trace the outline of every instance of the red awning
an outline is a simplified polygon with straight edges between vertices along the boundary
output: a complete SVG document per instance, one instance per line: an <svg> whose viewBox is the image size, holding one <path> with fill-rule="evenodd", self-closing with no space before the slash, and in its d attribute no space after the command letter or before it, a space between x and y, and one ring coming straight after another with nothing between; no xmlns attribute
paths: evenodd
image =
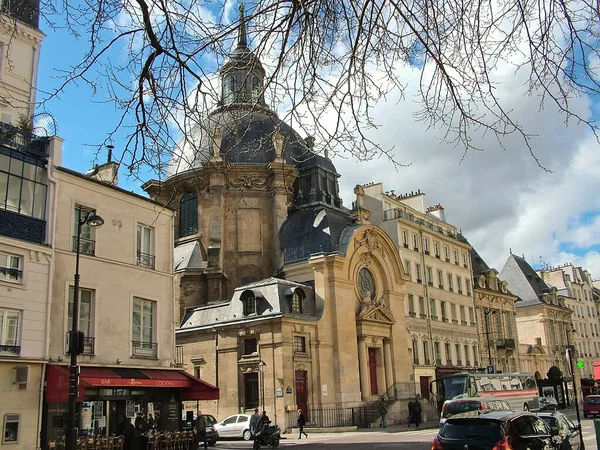
<svg viewBox="0 0 600 450"><path fill-rule="evenodd" d="M219 398L219 389L212 385L192 376L184 371L180 370L154 369L139 369L116 367L98 367L82 366L80 370L80 391L78 401L82 401L84 387L125 388L145 387L150 388L181 388L181 400L213 400ZM68 367L49 365L47 379L46 402L64 402L68 401L69 380Z"/></svg>

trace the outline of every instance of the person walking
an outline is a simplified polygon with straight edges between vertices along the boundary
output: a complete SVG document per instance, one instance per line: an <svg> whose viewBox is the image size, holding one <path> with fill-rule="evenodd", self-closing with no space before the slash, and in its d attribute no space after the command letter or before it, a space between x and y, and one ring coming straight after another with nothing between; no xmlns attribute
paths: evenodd
<svg viewBox="0 0 600 450"><path fill-rule="evenodd" d="M378 403L378 410L381 417L380 427L385 428L387 428L387 416L388 408L383 398L381 398Z"/></svg>
<svg viewBox="0 0 600 450"><path fill-rule="evenodd" d="M202 413L201 409L198 409L197 417L195 426L194 430L195 438L195 448L196 450L200 445L202 442L205 450L208 448L206 439L207 419Z"/></svg>
<svg viewBox="0 0 600 450"><path fill-rule="evenodd" d="M306 423L306 420L304 415L302 409L298 409L298 414L297 423L299 427L299 438L300 440L303 433L306 439L309 438L304 430L304 427Z"/></svg>
<svg viewBox="0 0 600 450"><path fill-rule="evenodd" d="M259 413L259 409L255 407L254 413L251 417L249 423L249 427L251 434L252 438L253 437L258 433L257 427L259 421L261 417Z"/></svg>
<svg viewBox="0 0 600 450"><path fill-rule="evenodd" d="M414 403L411 399L408 404L408 428L414 421Z"/></svg>
<svg viewBox="0 0 600 450"><path fill-rule="evenodd" d="M413 405L416 427L418 428L421 422L421 416L422 410L420 400L418 394Z"/></svg>

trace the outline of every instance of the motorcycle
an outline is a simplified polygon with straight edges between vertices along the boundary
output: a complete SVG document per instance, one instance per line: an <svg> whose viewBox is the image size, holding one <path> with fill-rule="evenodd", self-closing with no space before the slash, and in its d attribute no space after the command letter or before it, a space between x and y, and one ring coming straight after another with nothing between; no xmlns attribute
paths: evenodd
<svg viewBox="0 0 600 450"><path fill-rule="evenodd" d="M277 425L270 425L269 426L270 422L263 425L261 431L257 434L255 436L253 447L254 450L259 450L263 446L268 446L272 448L279 446L281 431L280 427Z"/></svg>

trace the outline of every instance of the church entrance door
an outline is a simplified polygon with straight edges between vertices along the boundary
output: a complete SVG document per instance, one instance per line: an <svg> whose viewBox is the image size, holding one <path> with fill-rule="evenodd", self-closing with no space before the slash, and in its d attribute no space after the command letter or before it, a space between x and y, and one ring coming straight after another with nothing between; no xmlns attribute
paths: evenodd
<svg viewBox="0 0 600 450"><path fill-rule="evenodd" d="M368 348L369 368L370 381L370 385L371 395L378 395L377 374L377 367L376 348Z"/></svg>
<svg viewBox="0 0 600 450"><path fill-rule="evenodd" d="M307 408L307 399L308 395L307 386L307 371L297 370L295 373L296 399L297 407L303 411L306 420L309 421L309 412Z"/></svg>

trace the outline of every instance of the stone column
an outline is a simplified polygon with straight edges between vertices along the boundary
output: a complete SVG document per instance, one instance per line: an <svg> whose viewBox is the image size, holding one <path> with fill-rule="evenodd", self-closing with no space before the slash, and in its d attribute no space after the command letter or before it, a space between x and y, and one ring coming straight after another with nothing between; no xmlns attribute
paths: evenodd
<svg viewBox="0 0 600 450"><path fill-rule="evenodd" d="M383 343L384 363L385 373L386 387L386 391L393 387L393 383L392 360L391 355L390 342L390 338L384 338Z"/></svg>
<svg viewBox="0 0 600 450"><path fill-rule="evenodd" d="M370 392L368 362L366 340L367 335L359 335L358 349L359 359L360 387L361 385L361 398L364 400L370 396Z"/></svg>

